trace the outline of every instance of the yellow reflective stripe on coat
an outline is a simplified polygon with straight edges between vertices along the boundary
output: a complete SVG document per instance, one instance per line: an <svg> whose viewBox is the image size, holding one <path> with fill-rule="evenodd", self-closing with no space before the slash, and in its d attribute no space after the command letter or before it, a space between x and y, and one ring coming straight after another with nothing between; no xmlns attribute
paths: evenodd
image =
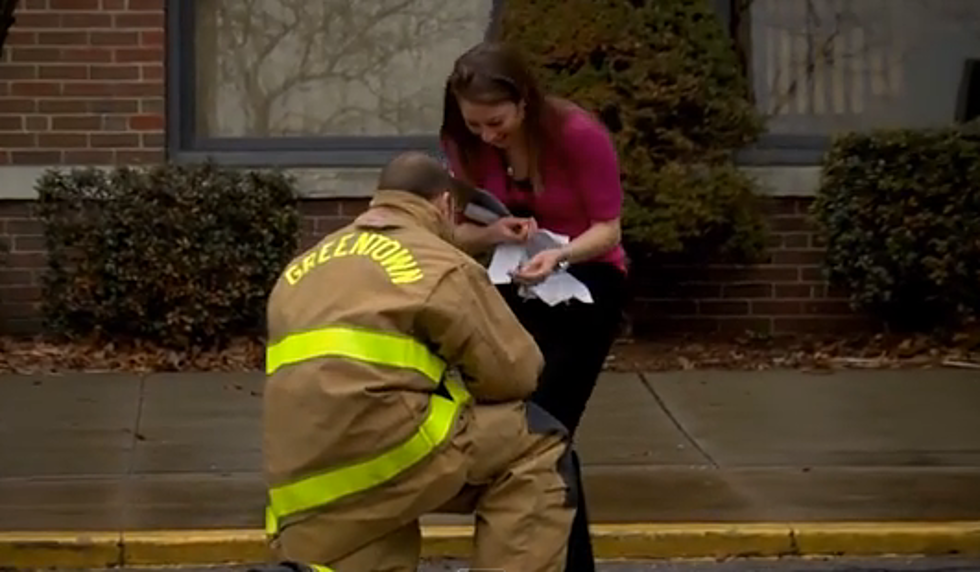
<svg viewBox="0 0 980 572"><path fill-rule="evenodd" d="M307 332L293 334L270 346L266 352L266 373L270 375L284 366L320 357L343 357L377 364L416 370L439 384L446 366L444 362L423 344L411 338L385 333L368 331L347 327L328 327Z"/></svg>
<svg viewBox="0 0 980 572"><path fill-rule="evenodd" d="M451 436L452 429L462 407L471 398L462 381L450 375L444 381L452 399L447 399L438 395L432 396L425 419L415 434L406 441L394 448L371 459L288 484L271 488L269 495L270 504L266 512L266 533L274 536L278 531L278 521L284 517L331 503L345 496L372 488L389 480L424 459Z"/></svg>

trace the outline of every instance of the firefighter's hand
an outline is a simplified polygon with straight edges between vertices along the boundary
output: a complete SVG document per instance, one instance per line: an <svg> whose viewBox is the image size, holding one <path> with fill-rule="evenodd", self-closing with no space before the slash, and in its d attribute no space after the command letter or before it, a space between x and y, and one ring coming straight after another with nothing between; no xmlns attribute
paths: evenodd
<svg viewBox="0 0 980 572"><path fill-rule="evenodd" d="M533 218L503 217L492 223L487 228L493 244L506 243L518 243L526 241L533 233L537 231L537 225Z"/></svg>
<svg viewBox="0 0 980 572"><path fill-rule="evenodd" d="M526 284L536 284L544 280L556 270L564 258L563 252L559 249L555 248L542 251L533 257L518 269L512 276L515 281Z"/></svg>

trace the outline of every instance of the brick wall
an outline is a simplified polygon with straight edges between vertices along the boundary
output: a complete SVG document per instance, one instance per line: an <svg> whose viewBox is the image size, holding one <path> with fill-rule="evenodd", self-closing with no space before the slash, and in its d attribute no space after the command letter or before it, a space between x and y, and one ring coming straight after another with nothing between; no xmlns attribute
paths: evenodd
<svg viewBox="0 0 980 572"><path fill-rule="evenodd" d="M739 333L749 330L766 333L837 333L871 328L875 325L865 317L854 313L849 306L846 293L827 284L822 275L823 243L807 216L811 198L777 198L767 201L771 238L764 263L748 266L668 267L646 267L641 263L634 267L632 278L633 328L637 334L672 332L723 333Z"/></svg>
<svg viewBox="0 0 980 572"><path fill-rule="evenodd" d="M811 230L805 215L808 200L783 198L770 200L771 221L774 233L767 263L748 267L715 266L703 268L667 267L650 268L636 267L632 277L633 299L631 314L636 334L691 332L740 333L747 329L763 332L786 333L850 331L870 326L869 321L850 312L843 293L827 286L821 277L819 265L823 252L818 237ZM0 201L0 239L11 247L0 267L0 333L35 332L38 326L39 286L45 260L41 226L33 216L33 205L28 201ZM301 244L311 245L320 237L344 224L366 207L366 200L318 200L303 202Z"/></svg>
<svg viewBox="0 0 980 572"><path fill-rule="evenodd" d="M14 166L145 164L164 160L164 0L21 0L0 64L0 170ZM748 268L635 268L633 315L636 332L665 331L727 332L751 329L773 332L830 331L864 326L866 322L850 313L842 294L826 287L817 268L822 255L820 244L805 222L806 200L776 199L770 202L775 236L768 263ZM0 333L37 332L40 277L45 264L42 231L29 201L0 201L0 238L9 249L0 265ZM362 210L367 203L360 201L313 201L304 204L302 244L309 244Z"/></svg>
<svg viewBox="0 0 980 572"><path fill-rule="evenodd" d="M163 0L20 0L4 51L4 60L0 66L0 165L105 164L158 162L164 158L164 23Z"/></svg>

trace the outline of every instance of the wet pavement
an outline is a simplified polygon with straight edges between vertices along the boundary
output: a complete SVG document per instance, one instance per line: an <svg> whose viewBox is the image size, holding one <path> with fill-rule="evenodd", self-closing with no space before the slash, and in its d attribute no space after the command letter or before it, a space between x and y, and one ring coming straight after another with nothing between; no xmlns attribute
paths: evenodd
<svg viewBox="0 0 980 572"><path fill-rule="evenodd" d="M579 443L593 522L941 520L980 520L980 372L957 370L920 371L858 371L819 375L790 371L742 372L684 372L643 375L607 374L601 379L580 430ZM0 530L61 530L261 527L263 491L260 467L261 378L258 374L204 374L0 376ZM460 522L460 517L434 515L428 522Z"/></svg>

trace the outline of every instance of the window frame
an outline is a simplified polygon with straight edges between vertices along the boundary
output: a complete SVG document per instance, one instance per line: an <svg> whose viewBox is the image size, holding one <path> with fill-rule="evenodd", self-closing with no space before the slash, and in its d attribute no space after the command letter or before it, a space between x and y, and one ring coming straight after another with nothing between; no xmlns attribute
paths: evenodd
<svg viewBox="0 0 980 572"><path fill-rule="evenodd" d="M217 137L201 135L196 127L196 62L195 29L196 23L195 0L166 0L166 95L167 99L166 144L168 160L179 163L198 163L208 161L228 166L247 167L326 168L374 168L383 166L402 151L413 150L439 153L438 134L406 136L361 136ZM490 22L484 35L485 39L495 38L499 30L503 0L492 0Z"/></svg>
<svg viewBox="0 0 980 572"><path fill-rule="evenodd" d="M738 165L752 167L814 167L822 164L825 154L830 148L834 138L830 135L804 134L775 134L764 130L755 143L738 150L734 154L735 161ZM744 22L738 20L739 8L747 0L714 0L720 17L736 47L740 52L742 69L750 83L749 88L753 89L751 81L753 71L751 67L751 18L746 18ZM966 110L966 86L962 85L959 92L957 110Z"/></svg>

